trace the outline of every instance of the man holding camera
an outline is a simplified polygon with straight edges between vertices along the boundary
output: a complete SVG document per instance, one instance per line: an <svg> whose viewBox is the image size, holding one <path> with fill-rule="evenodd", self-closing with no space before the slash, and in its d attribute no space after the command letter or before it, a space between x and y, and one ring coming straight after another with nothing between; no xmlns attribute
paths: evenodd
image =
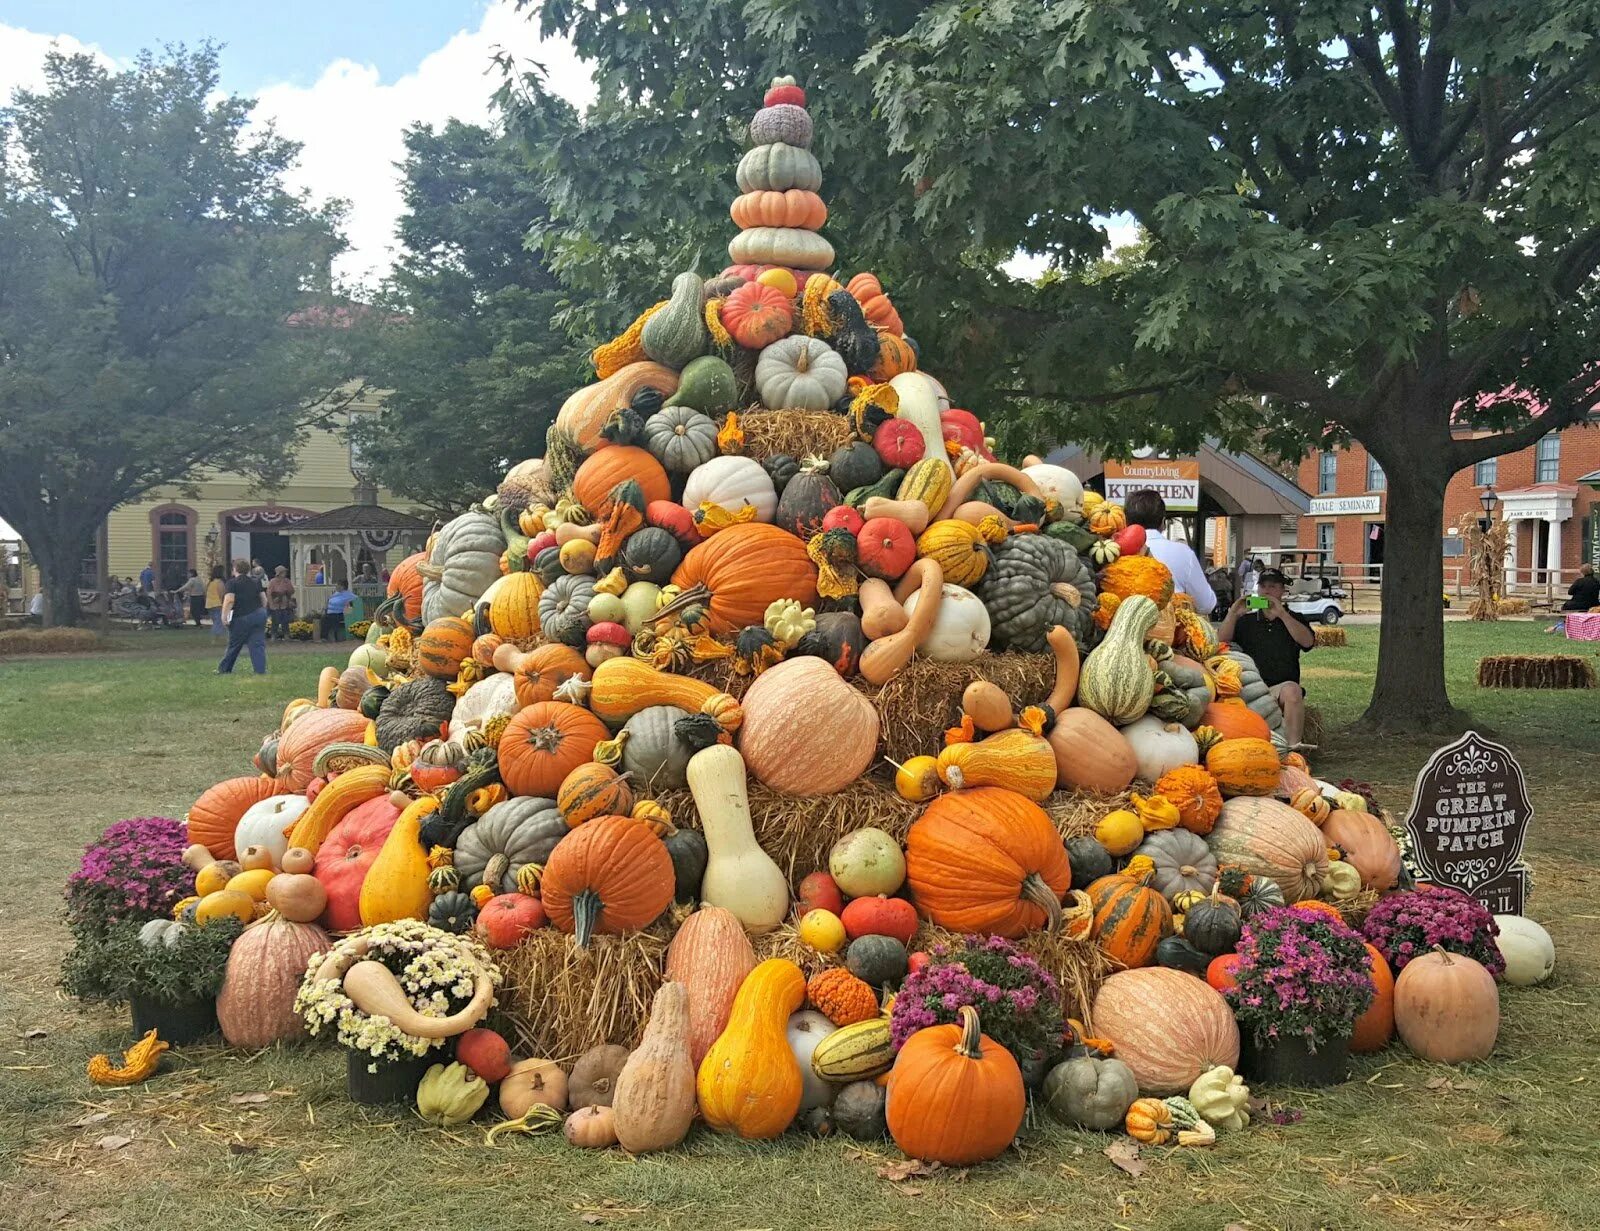
<svg viewBox="0 0 1600 1231"><path fill-rule="evenodd" d="M1217 633L1220 639L1233 645L1252 658L1264 682L1278 702L1284 717L1284 735L1290 749L1301 745L1304 720L1304 692L1300 684L1300 655L1312 649L1316 640L1311 630L1288 611L1282 602L1287 579L1279 569L1265 567L1256 578L1257 596L1241 596L1230 607Z"/></svg>

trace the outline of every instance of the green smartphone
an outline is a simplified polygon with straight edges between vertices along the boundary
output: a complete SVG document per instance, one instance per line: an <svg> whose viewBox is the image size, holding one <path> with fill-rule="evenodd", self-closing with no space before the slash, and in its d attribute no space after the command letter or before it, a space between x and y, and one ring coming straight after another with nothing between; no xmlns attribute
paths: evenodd
<svg viewBox="0 0 1600 1231"><path fill-rule="evenodd" d="M1254 596L1247 596L1247 608L1253 611L1266 611L1270 606L1270 600L1263 596Z"/></svg>

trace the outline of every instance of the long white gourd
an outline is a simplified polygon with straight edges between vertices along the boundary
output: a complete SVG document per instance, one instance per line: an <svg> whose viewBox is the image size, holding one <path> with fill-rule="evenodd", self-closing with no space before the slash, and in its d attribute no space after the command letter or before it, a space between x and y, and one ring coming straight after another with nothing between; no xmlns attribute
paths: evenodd
<svg viewBox="0 0 1600 1231"><path fill-rule="evenodd" d="M688 763L687 778L699 815L709 855L700 893L702 902L731 911L748 932L759 934L773 930L783 922L789 910L790 894L786 876L755 839L747 794L745 765L739 752L728 745L713 745L694 755Z"/></svg>
<svg viewBox="0 0 1600 1231"><path fill-rule="evenodd" d="M932 379L920 372L905 372L894 376L890 382L899 398L898 418L911 422L917 427L924 440L924 458L936 458L949 467L939 412L938 390Z"/></svg>

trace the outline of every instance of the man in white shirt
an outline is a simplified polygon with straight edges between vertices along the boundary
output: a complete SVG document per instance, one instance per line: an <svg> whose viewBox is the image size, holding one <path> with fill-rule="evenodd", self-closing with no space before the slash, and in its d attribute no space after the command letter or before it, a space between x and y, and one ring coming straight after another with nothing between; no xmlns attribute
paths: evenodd
<svg viewBox="0 0 1600 1231"><path fill-rule="evenodd" d="M1195 553L1187 544L1167 539L1163 530L1167 514L1163 498L1155 490L1145 489L1131 493L1124 506L1127 524L1143 526L1146 533L1146 547L1150 555L1166 566L1173 576L1175 589L1189 596L1197 613L1208 616L1217 604L1216 596Z"/></svg>

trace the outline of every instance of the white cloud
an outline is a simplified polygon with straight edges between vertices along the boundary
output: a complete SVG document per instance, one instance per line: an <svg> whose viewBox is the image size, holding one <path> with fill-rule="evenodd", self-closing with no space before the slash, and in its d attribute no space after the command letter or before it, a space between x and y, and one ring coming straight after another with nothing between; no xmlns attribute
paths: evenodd
<svg viewBox="0 0 1600 1231"><path fill-rule="evenodd" d="M542 42L528 13L518 14L511 0L499 0L489 6L476 30L458 32L408 74L386 83L372 64L344 58L326 66L312 86L276 85L258 91L257 118L272 120L282 134L304 145L294 180L318 198L341 197L350 203L347 232L351 247L338 261L335 271L346 280L374 279L387 269L394 256L394 226L402 207L396 163L404 156L403 130L417 121L439 124L451 117L482 123L490 118L490 95L499 83L490 59L499 50L544 65L553 89L581 107L594 96L589 73L566 42Z"/></svg>
<svg viewBox="0 0 1600 1231"><path fill-rule="evenodd" d="M44 86L44 61L46 54L52 47L64 53L88 53L110 66L114 61L96 45L83 43L69 35L52 35L19 28L0 23L0 107L9 104L13 91L18 88L39 89Z"/></svg>

